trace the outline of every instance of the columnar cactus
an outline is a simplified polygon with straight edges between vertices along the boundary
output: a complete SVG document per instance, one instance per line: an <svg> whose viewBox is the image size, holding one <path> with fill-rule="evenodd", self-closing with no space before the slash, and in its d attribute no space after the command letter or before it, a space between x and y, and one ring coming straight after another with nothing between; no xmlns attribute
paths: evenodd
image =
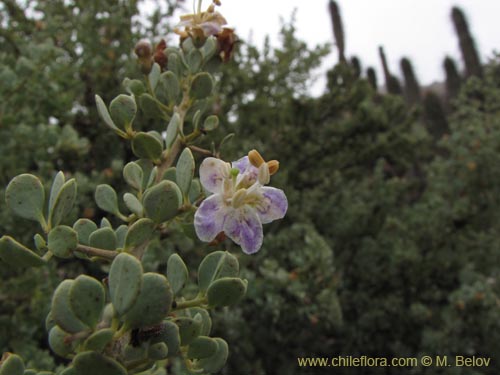
<svg viewBox="0 0 500 375"><path fill-rule="evenodd" d="M474 76L482 76L482 67L479 55L473 38L470 32L466 17L461 9L457 7L452 8L451 16L459 42L459 46L465 66L465 72L467 77Z"/></svg>
<svg viewBox="0 0 500 375"><path fill-rule="evenodd" d="M368 80L373 89L377 90L378 86L377 77L375 69L373 67L369 67L366 72Z"/></svg>
<svg viewBox="0 0 500 375"><path fill-rule="evenodd" d="M246 294L247 281L240 278L238 257L226 251L214 251L206 255L199 264L196 284L190 281L190 273L180 253L169 256L165 272L146 272L141 261L151 241L160 233L178 232L185 236L196 233L201 241L213 241L224 234L242 247L244 253L257 253L263 242L262 225L283 217L288 209L284 191L267 186L279 167L277 160L265 161L255 149L231 164L220 159L220 147L207 150L196 144L204 135L218 127L218 117L207 113L215 84L213 72L221 62L230 60L235 39L232 29L225 28L226 20L215 8L219 1L215 0L206 11L201 11L201 0L195 13L183 16L174 31L182 38L180 47L167 46L163 40L154 49L148 41L139 41L135 50L145 80L125 79L123 83L127 94L118 95L108 106L97 94L95 100L99 114L104 124L119 137L130 142L132 151L138 160L126 163L122 175L130 190L122 197L123 205L112 185L99 185L95 192L95 201L100 209L114 216L122 224L115 227L104 217L99 224L83 217L70 226L64 223L74 204L77 194L77 181L61 172L57 173L47 194L43 184L35 175L23 174L12 179L5 192L6 204L15 215L40 223L40 232L35 234L35 252L6 234L0 240L0 259L11 267L44 267L51 258L75 258L100 264L108 276L102 280L86 275L62 281L55 290L46 323L49 345L54 353L68 360L68 366L61 374L93 375L164 374L174 359L180 360L183 373L216 373L223 367L228 357L228 344L221 338L210 336L212 323L208 310L238 303ZM0 374L24 375L24 361L18 355L5 353L0 364ZM147 129L147 124L138 124L138 111L165 123L163 133ZM208 156L200 165L200 178L195 177L196 161L193 152Z"/></svg>
<svg viewBox="0 0 500 375"><path fill-rule="evenodd" d="M388 93L398 95L402 94L402 89L398 79L390 72L389 68L383 47L381 45L379 48L379 54L383 68L384 76L385 77L386 89Z"/></svg>
<svg viewBox="0 0 500 375"><path fill-rule="evenodd" d="M403 74L405 82L404 91L404 96L406 101L408 105L412 106L418 104L421 98L420 87L413 69L413 66L408 58L402 58L400 62L401 70Z"/></svg>
<svg viewBox="0 0 500 375"><path fill-rule="evenodd" d="M346 62L345 51L345 38L342 20L339 7L336 1L330 0L329 5L329 10L332 23L333 31L336 44L338 51L339 58L339 62Z"/></svg>
<svg viewBox="0 0 500 375"><path fill-rule="evenodd" d="M447 56L444 61L443 64L446 76L446 92L448 101L456 97L460 89L461 83L461 79L455 61L451 57Z"/></svg>

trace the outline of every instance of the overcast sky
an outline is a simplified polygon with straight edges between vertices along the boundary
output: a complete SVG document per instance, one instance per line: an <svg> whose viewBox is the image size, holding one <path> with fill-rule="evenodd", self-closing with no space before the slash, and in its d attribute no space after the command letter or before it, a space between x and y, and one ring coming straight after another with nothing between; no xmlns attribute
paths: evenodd
<svg viewBox="0 0 500 375"><path fill-rule="evenodd" d="M346 52L348 56L357 55L361 60L364 68L374 66L379 74L379 82L382 78L377 48L380 44L384 46L391 70L399 75L399 59L405 56L411 58L418 78L422 84L428 84L434 81L443 79L442 61L446 55L452 56L461 64L458 42L450 18L451 7L457 5L464 10L483 61L492 56L493 50L500 51L500 0L338 0L343 20L346 37ZM222 6L219 10L242 38L251 41L258 46L262 46L265 35L269 35L273 44L277 45L281 18L289 20L294 9L297 9L296 19L297 35L311 46L320 43L333 43L333 34L328 9L328 0L222 0ZM321 71L325 71L337 61L337 54L335 48L325 62ZM324 90L324 82L320 81L314 86L313 93L318 94ZM210 0L204 0L203 9L210 5ZM186 5L191 9L191 0L186 0Z"/></svg>
<svg viewBox="0 0 500 375"><path fill-rule="evenodd" d="M348 56L355 55L360 58L365 68L370 65L376 67L381 80L381 74L377 48L382 44L385 48L391 70L399 75L399 59L404 56L411 58L417 75L422 84L426 84L443 79L442 61L447 54L461 62L457 39L450 18L451 7L457 5L465 11L470 27L483 60L492 56L493 50L500 51L500 0L338 0L342 16L346 38L346 51ZM237 28L239 34L244 38L251 36L255 44L261 45L267 33L276 44L280 17L288 20L294 8L297 9L296 21L298 36L307 41L310 46L324 42L333 42L333 34L328 9L328 0L286 0L281 1L255 0L250 1L222 0L221 11L229 22ZM337 61L337 54L335 49L332 54L325 62L323 70ZM320 81L314 90L317 94L322 91L324 85Z"/></svg>

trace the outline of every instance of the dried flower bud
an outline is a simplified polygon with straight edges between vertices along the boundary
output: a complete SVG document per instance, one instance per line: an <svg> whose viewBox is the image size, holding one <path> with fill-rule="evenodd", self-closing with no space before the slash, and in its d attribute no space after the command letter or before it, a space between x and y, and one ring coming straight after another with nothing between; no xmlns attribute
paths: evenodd
<svg viewBox="0 0 500 375"><path fill-rule="evenodd" d="M153 62L152 57L152 47L150 42L146 40L140 40L136 45L134 51L138 57L138 61L141 68L141 70L144 74L148 74L151 70Z"/></svg>
<svg viewBox="0 0 500 375"><path fill-rule="evenodd" d="M151 58L152 52L152 47L150 42L146 40L140 40L136 45L134 51L138 58L141 59Z"/></svg>
<svg viewBox="0 0 500 375"><path fill-rule="evenodd" d="M158 65L162 68L162 72L165 69L167 65L168 59L164 52L167 46L165 41L163 38L158 44L155 49L155 53L153 57L154 62L158 63Z"/></svg>
<svg viewBox="0 0 500 375"><path fill-rule="evenodd" d="M216 35L220 56L223 62L228 62L231 58L233 53L235 42L236 44L237 39L233 29L229 28L224 28L220 33Z"/></svg>

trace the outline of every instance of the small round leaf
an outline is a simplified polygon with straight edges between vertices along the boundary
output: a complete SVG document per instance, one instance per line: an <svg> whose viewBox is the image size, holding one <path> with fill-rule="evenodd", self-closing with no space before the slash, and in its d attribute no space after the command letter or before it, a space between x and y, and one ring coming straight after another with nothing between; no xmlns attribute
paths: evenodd
<svg viewBox="0 0 500 375"><path fill-rule="evenodd" d="M151 219L156 223L161 223L169 220L176 216L182 204L182 195L178 186L174 182L164 180L146 191L143 200L143 204L146 216Z"/></svg>
<svg viewBox="0 0 500 375"><path fill-rule="evenodd" d="M46 262L44 260L31 250L18 242L10 236L5 235L0 238L0 259L4 262L10 266L15 268L24 267L37 267L45 264Z"/></svg>
<svg viewBox="0 0 500 375"><path fill-rule="evenodd" d="M78 354L73 360L73 366L74 366L76 375L127 375L127 370L113 359L94 351L86 351Z"/></svg>
<svg viewBox="0 0 500 375"><path fill-rule="evenodd" d="M217 251L206 256L200 264L198 271L198 284L201 292L205 292L213 281L223 277L236 277L239 273L239 264L237 258L233 255L227 252Z"/></svg>
<svg viewBox="0 0 500 375"><path fill-rule="evenodd" d="M228 277L224 277L217 280L212 283L209 287L207 292L208 304L214 307L220 307L232 305L236 303L243 298L246 293L247 286L247 282L239 278Z"/></svg>
<svg viewBox="0 0 500 375"><path fill-rule="evenodd" d="M142 285L140 293L135 303L125 316L125 324L131 328L139 328L154 325L159 323L167 316L172 304L173 298L173 292L167 279L162 275L155 273L145 273L143 277Z"/></svg>
<svg viewBox="0 0 500 375"><path fill-rule="evenodd" d="M56 256L62 258L69 258L73 256L73 252L76 248L78 244L78 235L76 231L72 228L68 226L60 225L51 230L48 235L48 247L51 252Z"/></svg>
<svg viewBox="0 0 500 375"><path fill-rule="evenodd" d="M109 273L109 290L111 301L116 311L120 315L122 315L132 308L138 297L141 290L142 282L142 275L143 271L142 266L139 260L133 256L126 253L120 253L113 261Z"/></svg>
<svg viewBox="0 0 500 375"><path fill-rule="evenodd" d="M172 254L169 258L167 264L167 277L172 287L174 294L177 294L184 286L188 278L188 270L184 262L181 257L177 254Z"/></svg>
<svg viewBox="0 0 500 375"><path fill-rule="evenodd" d="M104 307L105 301L105 293L104 288L100 282L93 278L85 275L80 275L75 279L70 291L70 302L72 310L79 319L93 329L98 322L100 316Z"/></svg>
<svg viewBox="0 0 500 375"><path fill-rule="evenodd" d="M23 218L38 221L41 223L44 221L43 208L45 200L45 194L43 186L40 180L35 176L28 174L21 174L12 179L6 188L5 197L7 205L15 214Z"/></svg>
<svg viewBox="0 0 500 375"><path fill-rule="evenodd" d="M110 185L102 184L97 186L95 193L95 200L98 207L103 210L110 213L115 214L119 213L118 202L117 195L114 189Z"/></svg>
<svg viewBox="0 0 500 375"><path fill-rule="evenodd" d="M141 132L137 132L132 140L132 149L134 153L137 157L142 158L153 160L159 159L163 151L163 145L154 135L147 133Z"/></svg>

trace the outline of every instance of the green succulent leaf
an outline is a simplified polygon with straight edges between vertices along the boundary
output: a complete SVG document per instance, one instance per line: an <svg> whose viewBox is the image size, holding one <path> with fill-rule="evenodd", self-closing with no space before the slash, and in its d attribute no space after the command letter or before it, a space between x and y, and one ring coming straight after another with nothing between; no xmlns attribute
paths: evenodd
<svg viewBox="0 0 500 375"><path fill-rule="evenodd" d="M203 57L201 52L197 49L192 49L187 55L187 64L191 73L193 74L197 73L200 69L203 61Z"/></svg>
<svg viewBox="0 0 500 375"><path fill-rule="evenodd" d="M120 253L113 261L110 268L108 281L110 298L114 308L119 315L123 315L132 308L140 293L143 280L143 271L142 266L139 260L133 256L126 253Z"/></svg>
<svg viewBox="0 0 500 375"><path fill-rule="evenodd" d="M80 275L75 279L70 291L70 301L71 307L77 317L91 328L95 328L98 322L105 304L105 292L104 288L100 282L93 278L85 275Z"/></svg>
<svg viewBox="0 0 500 375"><path fill-rule="evenodd" d="M63 172L59 171L56 175L53 181L50 193L49 202L49 212L52 211L54 205L57 197L61 189L65 182L65 177Z"/></svg>
<svg viewBox="0 0 500 375"><path fill-rule="evenodd" d="M9 354L3 360L0 369L0 375L23 375L25 370L24 362L22 358L15 354Z"/></svg>
<svg viewBox="0 0 500 375"><path fill-rule="evenodd" d="M48 341L49 345L53 352L62 357L65 358L74 351L74 346L64 341L67 335L68 337L68 333L63 330L57 325L50 329L49 334Z"/></svg>
<svg viewBox="0 0 500 375"><path fill-rule="evenodd" d="M180 85L178 79L172 71L168 71L161 74L160 81L164 88L169 105L170 104L174 104L176 103L180 93Z"/></svg>
<svg viewBox="0 0 500 375"><path fill-rule="evenodd" d="M10 266L15 268L30 267L38 267L44 265L46 262L34 252L28 248L18 242L10 236L5 235L0 238L0 259L4 262Z"/></svg>
<svg viewBox="0 0 500 375"><path fill-rule="evenodd" d="M231 277L224 277L214 281L209 287L207 292L208 304L214 307L220 307L232 305L236 303L243 298L246 293L247 287L247 281L239 278Z"/></svg>
<svg viewBox="0 0 500 375"><path fill-rule="evenodd" d="M182 126L182 122L180 117L178 113L174 113L170 120L166 130L166 139L165 141L167 149L171 147L177 138L179 131L180 130Z"/></svg>
<svg viewBox="0 0 500 375"><path fill-rule="evenodd" d="M219 338L213 338L217 344L217 349L216 353L211 356L207 358L201 359L196 363L196 367L202 369L208 373L216 373L220 371L226 364L229 352L228 345L223 339Z"/></svg>
<svg viewBox="0 0 500 375"><path fill-rule="evenodd" d="M219 124L219 120L218 116L215 115L211 115L206 118L203 125L203 130L207 131L211 131L216 129L217 128Z"/></svg>
<svg viewBox="0 0 500 375"><path fill-rule="evenodd" d="M207 98L212 93L214 84L211 75L205 72L197 74L193 79L190 89L190 96L195 99L201 100Z"/></svg>
<svg viewBox="0 0 500 375"><path fill-rule="evenodd" d="M188 316L198 318L199 315L199 321L201 325L200 334L202 336L209 336L211 331L212 325L212 321L209 313L206 309L198 307L194 307L187 310Z"/></svg>
<svg viewBox="0 0 500 375"><path fill-rule="evenodd" d="M165 116L162 110L158 101L149 94L145 93L139 97L139 101L140 107L146 118L162 118Z"/></svg>
<svg viewBox="0 0 500 375"><path fill-rule="evenodd" d="M56 289L53 295L51 307L51 314L55 323L65 331L69 333L76 333L82 331L87 330L89 327L81 321L73 310L70 303L70 294L74 281L67 279L62 281Z"/></svg>
<svg viewBox="0 0 500 375"><path fill-rule="evenodd" d="M212 338L205 336L199 336L189 345L188 354L188 358L193 358L198 359L207 358L213 356L217 352L218 348L218 343Z"/></svg>
<svg viewBox="0 0 500 375"><path fill-rule="evenodd" d="M171 321L166 320L161 323L161 327L158 333L154 335L151 339L151 344L163 342L167 345L168 349L168 357L176 356L180 350L180 339L179 328L176 324Z"/></svg>
<svg viewBox="0 0 500 375"><path fill-rule="evenodd" d="M84 349L87 350L99 351L103 351L107 345L111 342L115 333L113 329L108 328L104 328L95 332L86 339L84 343Z"/></svg>
<svg viewBox="0 0 500 375"><path fill-rule="evenodd" d="M88 351L77 354L73 361L73 366L74 366L76 375L127 375L127 370L121 365L113 359L94 351Z"/></svg>
<svg viewBox="0 0 500 375"><path fill-rule="evenodd" d="M167 264L167 277L170 282L174 294L177 294L183 288L185 284L188 279L188 270L184 262L181 257L177 254L172 254L169 258Z"/></svg>
<svg viewBox="0 0 500 375"><path fill-rule="evenodd" d="M141 97L139 96L146 92L146 88L142 82L143 81L141 81L137 79L133 79L125 78L123 82L123 85L126 90L129 94L133 95L136 97Z"/></svg>
<svg viewBox="0 0 500 375"><path fill-rule="evenodd" d="M181 341L181 346L189 345L192 342L200 335L201 325L200 321L194 319L189 317L177 317L174 321L179 328L179 333Z"/></svg>
<svg viewBox="0 0 500 375"><path fill-rule="evenodd" d="M128 209L133 213L140 217L143 215L143 208L141 203L136 196L130 193L125 193L123 197L124 202Z"/></svg>
<svg viewBox="0 0 500 375"><path fill-rule="evenodd" d="M137 157L142 158L153 160L158 160L163 152L163 146L161 142L153 135L148 133L142 132L137 132L132 140L132 149L134 153Z"/></svg>
<svg viewBox="0 0 500 375"><path fill-rule="evenodd" d="M78 243L85 245L90 245L89 238L92 233L98 229L97 225L91 220L85 218L81 218L74 223L73 228L77 233L78 237Z"/></svg>
<svg viewBox="0 0 500 375"><path fill-rule="evenodd" d="M107 250L115 250L117 247L117 237L115 232L112 228L108 227L104 227L98 229L92 233L89 237L89 246Z"/></svg>
<svg viewBox="0 0 500 375"><path fill-rule="evenodd" d="M170 167L165 171L162 179L171 181L175 183L176 183L176 176L177 172L176 171L176 167Z"/></svg>
<svg viewBox="0 0 500 375"><path fill-rule="evenodd" d="M137 105L135 101L134 97L127 95L121 94L111 101L109 110L111 118L112 118L115 125L122 130L126 131L131 129L132 123L134 119L137 112Z"/></svg>
<svg viewBox="0 0 500 375"><path fill-rule="evenodd" d="M49 223L51 227L57 226L71 211L74 205L76 199L77 193L77 184L75 179L70 179L62 185L57 194L54 198L53 205L49 212Z"/></svg>
<svg viewBox="0 0 500 375"><path fill-rule="evenodd" d="M40 180L36 177L30 174L22 174L13 178L7 186L5 194L6 204L16 215L26 219L37 221L43 226L45 222L43 211L45 196L44 188Z"/></svg>
<svg viewBox="0 0 500 375"><path fill-rule="evenodd" d="M134 248L141 245L150 240L155 228L155 223L151 220L146 218L142 218L137 221L133 224L130 227L125 238L124 249L127 250Z"/></svg>
<svg viewBox="0 0 500 375"><path fill-rule="evenodd" d="M162 275L155 273L145 273L143 277L142 285L140 293L135 303L125 316L125 323L127 327L136 328L146 327L160 323L169 313L173 299L173 292L167 279Z"/></svg>
<svg viewBox="0 0 500 375"><path fill-rule="evenodd" d="M154 63L152 67L151 71L148 76L149 83L151 87L152 90L154 91L158 83L160 76L161 71L161 67L156 63Z"/></svg>
<svg viewBox="0 0 500 375"><path fill-rule="evenodd" d="M198 271L198 284L201 292L205 292L209 287L211 283L220 278L225 277L236 277L239 273L239 264L237 258L233 255L227 252L217 251L206 256L200 264Z"/></svg>
<svg viewBox="0 0 500 375"><path fill-rule="evenodd" d="M178 186L174 182L164 180L159 183L145 192L143 200L143 204L146 217L150 218L156 223L162 223L171 219L177 215L178 211L182 204L182 195Z"/></svg>
<svg viewBox="0 0 500 375"><path fill-rule="evenodd" d="M99 115L106 125L111 129L120 134L124 133L117 127L113 121L107 108L106 105L102 99L99 95L95 95L95 99L98 112Z"/></svg>
<svg viewBox="0 0 500 375"><path fill-rule="evenodd" d="M114 214L120 214L118 206L118 200L117 195L114 189L110 185L106 184L101 184L96 187L95 195L94 196L97 206L104 211Z"/></svg>
<svg viewBox="0 0 500 375"><path fill-rule="evenodd" d="M148 349L148 357L153 360L159 360L166 359L168 355L168 349L167 345L163 342L158 342L160 343L152 344Z"/></svg>
<svg viewBox="0 0 500 375"><path fill-rule="evenodd" d="M78 235L76 231L72 228L68 226L60 225L54 228L49 232L48 237L48 247L51 252L56 256L62 258L71 258L78 245Z"/></svg>
<svg viewBox="0 0 500 375"><path fill-rule="evenodd" d="M126 164L123 170L123 176L128 185L138 191L142 191L143 177L144 179L142 168L135 162L131 162Z"/></svg>
<svg viewBox="0 0 500 375"><path fill-rule="evenodd" d="M195 164L194 158L190 149L186 147L181 154L178 160L176 167L176 182L183 194L186 196L188 195L192 180L194 176Z"/></svg>

